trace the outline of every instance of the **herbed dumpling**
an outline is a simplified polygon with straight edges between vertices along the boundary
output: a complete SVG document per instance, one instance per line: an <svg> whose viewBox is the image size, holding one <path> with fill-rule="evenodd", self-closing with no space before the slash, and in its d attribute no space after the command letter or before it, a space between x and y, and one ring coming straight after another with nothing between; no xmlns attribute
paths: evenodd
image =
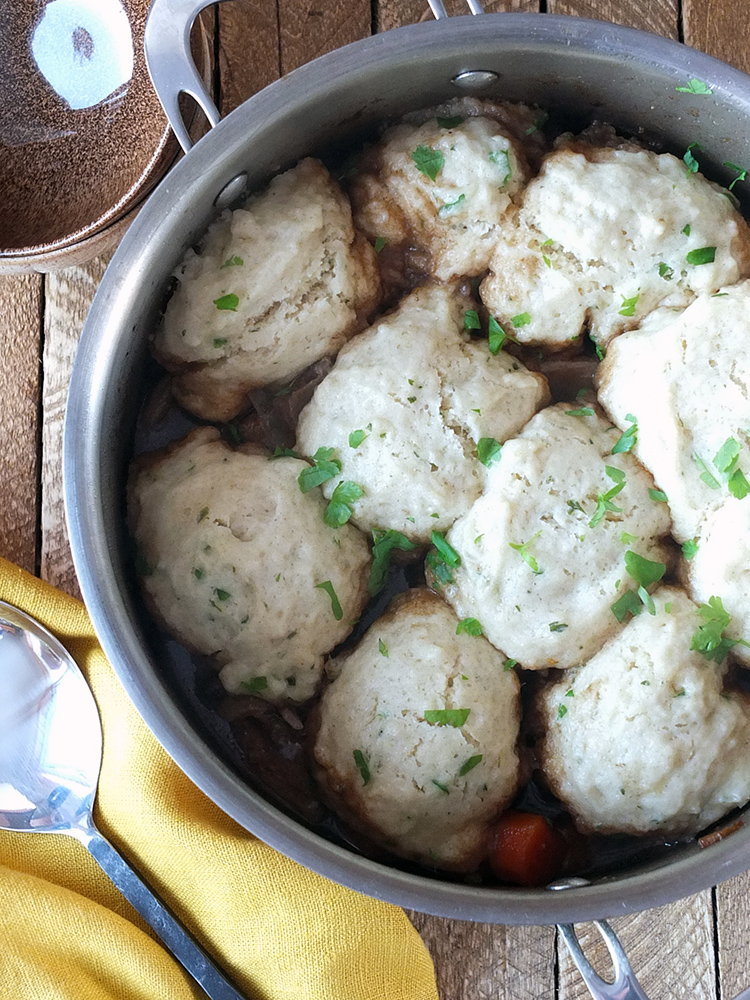
<svg viewBox="0 0 750 1000"><path fill-rule="evenodd" d="M473 871L488 853L490 827L515 794L521 778L516 746L520 717L519 681L514 671L504 669L504 658L481 636L459 629L458 619L440 599L424 589L406 592L373 624L355 649L339 657L328 666L337 676L322 695L315 749L319 781L334 809L390 851L433 867L459 871Z"/></svg>
<svg viewBox="0 0 750 1000"><path fill-rule="evenodd" d="M464 314L474 304L448 287L432 286L416 289L397 310L348 343L302 413L298 425L297 450L311 458L321 448L333 448L342 472L324 484L323 491L329 500L340 482L354 482L363 492L352 504L352 521L365 531L395 529L414 542L428 544L432 530L444 531L480 495L487 464L505 439L518 431L548 398L547 381L503 351L490 355L486 341L474 340L464 331Z"/></svg>
<svg viewBox="0 0 750 1000"><path fill-rule="evenodd" d="M435 117L421 124L402 123L388 130L377 145L368 152L351 188L355 222L372 240L383 239L392 244L410 243L424 248L431 254L431 275L445 282L460 276L481 274L486 268L495 247L505 230L505 217L514 199L529 179L529 168L521 145L508 128L492 117L465 117L459 114L448 117Z"/></svg>
<svg viewBox="0 0 750 1000"><path fill-rule="evenodd" d="M750 473L750 282L746 281L713 295L701 295L684 311L659 310L638 329L623 334L612 343L598 373L599 399L621 430L632 429L635 455L649 469L669 500L675 538L682 544L697 535L703 517L723 505L733 495L745 494ZM741 502L750 506L750 496Z"/></svg>
<svg viewBox="0 0 750 1000"><path fill-rule="evenodd" d="M526 669L567 668L587 660L617 630L625 612L615 614L612 606L648 581L658 563L663 574L670 557L663 540L670 526L667 506L650 496L654 480L629 453L611 454L620 436L592 407L561 403L537 413L518 436L506 442L496 465L490 469L483 494L448 532L448 562L427 559L428 582L443 593L460 618L478 618L489 641Z"/></svg>
<svg viewBox="0 0 750 1000"><path fill-rule="evenodd" d="M220 678L229 693L254 694L272 701L303 701L313 696L321 675L324 655L349 634L367 599L366 583L371 559L365 539L350 524L334 530L324 522L324 503L317 491L302 495L297 476L310 465L294 458L269 459L268 455L231 449L213 428L202 428L161 452L152 453L133 463L128 490L128 518L140 555L143 593L158 618L191 650L214 657L221 667Z"/></svg>
<svg viewBox="0 0 750 1000"><path fill-rule="evenodd" d="M641 613L584 666L567 673L560 681L543 690L536 703L546 729L542 750L542 769L550 785L584 831L675 836L694 834L750 799L750 703L745 696L723 690L721 668L690 648L691 638L702 622L697 608L682 591L664 586L654 593L655 615Z"/></svg>
<svg viewBox="0 0 750 1000"><path fill-rule="evenodd" d="M365 321L377 304L380 290L374 250L353 227L349 202L323 166L315 159L305 159L292 169L274 178L265 191L249 200L243 208L226 212L209 229L199 253L189 250L177 273L178 285L155 337L154 348L157 359L175 374L173 386L177 400L195 415L214 421L229 421L248 407L247 393L256 387L286 383L323 356L335 352Z"/></svg>
<svg viewBox="0 0 750 1000"><path fill-rule="evenodd" d="M593 339L604 347L617 333L635 326L658 305L684 307L698 294L709 294L750 275L750 230L724 190L668 153L592 147L587 152L563 147L548 155L539 176L528 184L505 240L499 242L480 296L493 316L520 341L558 350L578 339L587 324Z"/></svg>

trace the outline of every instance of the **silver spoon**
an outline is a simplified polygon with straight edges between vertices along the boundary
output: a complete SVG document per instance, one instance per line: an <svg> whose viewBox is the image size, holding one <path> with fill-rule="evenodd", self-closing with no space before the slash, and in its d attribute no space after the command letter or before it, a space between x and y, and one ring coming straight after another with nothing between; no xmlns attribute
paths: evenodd
<svg viewBox="0 0 750 1000"><path fill-rule="evenodd" d="M0 600L0 829L69 835L81 842L116 886L212 1000L244 1000L241 994L230 984L203 949L94 826L92 812L101 763L102 744L101 725L91 690L70 654L48 631L30 617Z"/></svg>

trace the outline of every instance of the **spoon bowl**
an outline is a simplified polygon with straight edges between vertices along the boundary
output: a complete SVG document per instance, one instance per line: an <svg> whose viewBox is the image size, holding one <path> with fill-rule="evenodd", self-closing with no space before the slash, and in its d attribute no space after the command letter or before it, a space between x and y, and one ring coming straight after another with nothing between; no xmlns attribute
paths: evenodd
<svg viewBox="0 0 750 1000"><path fill-rule="evenodd" d="M166 946L213 1000L242 1000L241 995L228 981L197 942L95 827L92 814L102 757L102 735L99 715L91 690L75 662L63 645L34 619L4 602L0 604L0 830L65 834L79 840L122 893L159 936Z"/></svg>

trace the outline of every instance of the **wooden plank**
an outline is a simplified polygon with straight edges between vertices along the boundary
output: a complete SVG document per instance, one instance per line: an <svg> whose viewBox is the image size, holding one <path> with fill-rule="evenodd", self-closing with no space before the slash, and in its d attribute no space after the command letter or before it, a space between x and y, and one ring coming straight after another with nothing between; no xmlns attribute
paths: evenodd
<svg viewBox="0 0 750 1000"><path fill-rule="evenodd" d="M32 573L36 571L39 459L39 390L43 278L39 275L0 275L0 412L0 434L3 446L0 450L0 481L3 485L3 502L0 506L0 555L18 564Z"/></svg>
<svg viewBox="0 0 750 1000"><path fill-rule="evenodd" d="M750 881L750 871L721 884L716 890L717 934L718 940L720 996L729 1000L734 997L742 990L750 986Z"/></svg>
<svg viewBox="0 0 750 1000"><path fill-rule="evenodd" d="M715 1000L717 995L713 960L707 960L713 949L713 928L711 892L708 891L667 906L613 920L611 924L621 941L638 980L647 996L655 998L684 998L688 1000ZM559 1000L589 1000L590 995L564 946L560 941L559 968ZM611 965L606 948L592 923L576 927L584 952L593 966L604 979L611 978Z"/></svg>
<svg viewBox="0 0 750 1000"><path fill-rule="evenodd" d="M747 7L743 4L738 4L736 0L683 0L682 14L683 20L683 36L686 43L728 63L750 74L750 20L747 16Z"/></svg>
<svg viewBox="0 0 750 1000"><path fill-rule="evenodd" d="M281 71L279 41L279 20L276 0L235 0L234 3L220 5L218 9L219 33L218 51L220 78L220 106L222 115L226 115L253 94L278 78Z"/></svg>
<svg viewBox="0 0 750 1000"><path fill-rule="evenodd" d="M644 3L640 0L548 0L548 12L556 14L566 14L597 19L649 31L674 38L678 38L679 14L679 0L652 0L648 3Z"/></svg>
<svg viewBox="0 0 750 1000"><path fill-rule="evenodd" d="M41 576L59 588L77 597L80 593L72 562L64 513L62 463L62 448L65 405L74 356L85 318L111 254L84 265L71 267L49 275L46 282L44 364L44 380L42 396L42 443Z"/></svg>
<svg viewBox="0 0 750 1000"><path fill-rule="evenodd" d="M280 64L282 73L286 73L319 56L370 34L372 27L371 0L279 0Z"/></svg>
<svg viewBox="0 0 750 1000"><path fill-rule="evenodd" d="M408 915L420 933L433 957L439 993L441 1000L554 1000L555 931L553 927L516 927L447 920L410 911Z"/></svg>

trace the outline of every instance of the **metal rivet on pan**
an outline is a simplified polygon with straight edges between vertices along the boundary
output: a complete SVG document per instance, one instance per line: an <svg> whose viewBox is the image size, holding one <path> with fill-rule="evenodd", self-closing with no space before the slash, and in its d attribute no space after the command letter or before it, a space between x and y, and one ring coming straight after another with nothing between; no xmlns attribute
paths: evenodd
<svg viewBox="0 0 750 1000"><path fill-rule="evenodd" d="M479 90L495 82L498 78L498 74L491 71L464 71L452 78L452 83L458 87L468 90Z"/></svg>
<svg viewBox="0 0 750 1000"><path fill-rule="evenodd" d="M246 173L242 172L236 176L225 185L216 197L214 201L214 205L217 209L222 210L228 207L240 197L245 192L248 178Z"/></svg>

